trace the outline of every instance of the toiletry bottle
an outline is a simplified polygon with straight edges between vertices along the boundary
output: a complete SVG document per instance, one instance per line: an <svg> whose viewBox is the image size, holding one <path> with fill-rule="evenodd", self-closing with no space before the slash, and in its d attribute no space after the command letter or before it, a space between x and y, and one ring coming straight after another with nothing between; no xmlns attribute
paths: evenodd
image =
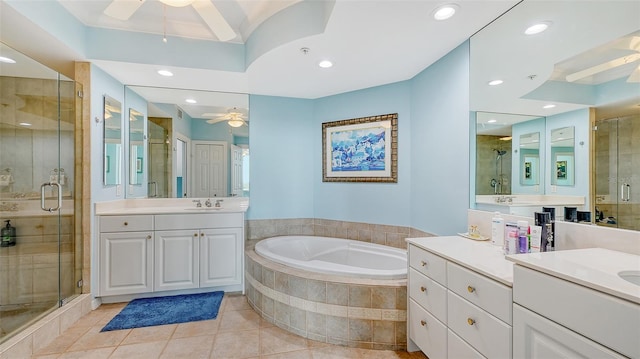
<svg viewBox="0 0 640 359"><path fill-rule="evenodd" d="M541 237L540 248L539 246L541 252L545 252L549 246L548 240L551 238L552 240L551 227L551 221L549 212L535 212L535 225L541 227Z"/></svg>
<svg viewBox="0 0 640 359"><path fill-rule="evenodd" d="M530 227L531 231L530 244L530 252L532 253L536 253L541 251L541 243L542 227L538 225L534 225Z"/></svg>
<svg viewBox="0 0 640 359"><path fill-rule="evenodd" d="M528 221L523 221L523 220L517 222L518 232L517 253L528 253L528 239L527 235L528 227Z"/></svg>
<svg viewBox="0 0 640 359"><path fill-rule="evenodd" d="M500 212L495 212L492 218L491 237L491 241L493 245L500 246L504 246L504 219L500 216Z"/></svg>
<svg viewBox="0 0 640 359"><path fill-rule="evenodd" d="M506 223L505 226L504 250L505 255L513 254L517 254L518 228L516 223Z"/></svg>

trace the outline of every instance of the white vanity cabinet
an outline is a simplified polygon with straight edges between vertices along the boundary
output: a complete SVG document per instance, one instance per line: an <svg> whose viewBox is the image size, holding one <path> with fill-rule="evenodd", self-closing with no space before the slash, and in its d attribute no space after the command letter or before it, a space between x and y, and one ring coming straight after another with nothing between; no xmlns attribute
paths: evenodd
<svg viewBox="0 0 640 359"><path fill-rule="evenodd" d="M214 287L227 291L243 291L244 212L218 212L212 210L206 213L177 213L134 215L125 216L117 215L98 215L100 233L100 296L105 297L167 291L186 291Z"/></svg>
<svg viewBox="0 0 640 359"><path fill-rule="evenodd" d="M514 269L514 302L513 306L514 324L514 358L546 358L559 357L582 358L640 358L640 305L636 303L553 276L540 271L517 265ZM583 267L573 265L578 271L589 272ZM599 277L606 271L600 270Z"/></svg>
<svg viewBox="0 0 640 359"><path fill-rule="evenodd" d="M151 292L153 288L153 216L147 215L137 216L106 216L101 218L99 226L100 230L100 294L104 296Z"/></svg>
<svg viewBox="0 0 640 359"><path fill-rule="evenodd" d="M512 290L510 286L512 275L512 264L506 261L498 248L487 243L479 243L460 237L408 238L409 267L408 278L408 351L421 350L430 358L510 358L512 354Z"/></svg>

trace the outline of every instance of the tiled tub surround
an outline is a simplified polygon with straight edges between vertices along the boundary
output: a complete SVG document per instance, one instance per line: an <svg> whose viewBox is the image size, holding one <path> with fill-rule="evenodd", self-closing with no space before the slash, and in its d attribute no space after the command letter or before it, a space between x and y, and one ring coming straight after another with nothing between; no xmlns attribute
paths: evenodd
<svg viewBox="0 0 640 359"><path fill-rule="evenodd" d="M376 280L335 276L304 271L278 264L261 257L251 248L246 248L245 253L245 266L246 291L249 304L266 320L283 329L309 339L345 346L370 349L404 350L406 346L406 279L398 280Z"/></svg>
<svg viewBox="0 0 640 359"><path fill-rule="evenodd" d="M246 224L247 232L246 236L247 242L247 248L254 246L257 241L275 236L292 235L306 235L321 236L356 240L391 246L392 247L406 249L405 237L427 237L431 234L408 227L333 220L308 218L300 218L298 219L282 219L248 220Z"/></svg>

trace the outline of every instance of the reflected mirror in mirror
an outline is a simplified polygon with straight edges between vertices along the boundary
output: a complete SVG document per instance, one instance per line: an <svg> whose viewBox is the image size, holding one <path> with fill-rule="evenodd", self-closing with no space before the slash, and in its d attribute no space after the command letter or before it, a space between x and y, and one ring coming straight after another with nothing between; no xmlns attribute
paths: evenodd
<svg viewBox="0 0 640 359"><path fill-rule="evenodd" d="M540 145L540 135L539 131L534 133L528 133L519 136L519 147L518 149L520 153L519 159L520 169L520 184L524 186L532 186L540 184L540 153L539 149Z"/></svg>
<svg viewBox="0 0 640 359"><path fill-rule="evenodd" d="M104 126L104 155L103 159L104 177L104 182L105 186L117 185L121 184L121 167L122 145L121 132L122 124L121 103L118 101L108 96L104 96L104 105L103 112L104 118L103 122Z"/></svg>
<svg viewBox="0 0 640 359"><path fill-rule="evenodd" d="M248 171L249 141L249 96L244 94L138 86L126 86L125 102L142 100L146 102L148 146L146 156L142 158L143 166L146 166L147 180L141 184L146 188L148 197L156 197L160 198L248 196Z"/></svg>
<svg viewBox="0 0 640 359"><path fill-rule="evenodd" d="M145 119L142 113L131 108L129 110L129 185L141 186L143 181L146 163L144 159L144 142L145 138L144 127L144 123Z"/></svg>
<svg viewBox="0 0 640 359"><path fill-rule="evenodd" d="M570 126L551 130L551 166L551 184L559 186L573 186L575 182L575 164L574 141L574 135L575 131L573 126Z"/></svg>

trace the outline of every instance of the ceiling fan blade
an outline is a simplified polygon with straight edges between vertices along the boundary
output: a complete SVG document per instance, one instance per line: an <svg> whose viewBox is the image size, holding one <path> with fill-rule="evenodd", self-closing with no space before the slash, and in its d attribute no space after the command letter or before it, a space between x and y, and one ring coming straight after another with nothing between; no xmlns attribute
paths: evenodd
<svg viewBox="0 0 640 359"><path fill-rule="evenodd" d="M196 0L192 5L197 12L217 37L221 41L228 41L233 39L237 36L235 32L210 0Z"/></svg>
<svg viewBox="0 0 640 359"><path fill-rule="evenodd" d="M226 121L229 119L221 118L218 118L214 119L210 119L206 121L206 122L210 124L214 124L220 122Z"/></svg>
<svg viewBox="0 0 640 359"><path fill-rule="evenodd" d="M104 10L104 14L117 19L122 20L128 20L139 7L143 4L145 0L113 0L109 6Z"/></svg>
<svg viewBox="0 0 640 359"><path fill-rule="evenodd" d="M573 73L566 76L566 82L574 82L579 80L596 74L604 71L630 63L636 61L640 59L640 53L621 57L598 65Z"/></svg>
<svg viewBox="0 0 640 359"><path fill-rule="evenodd" d="M640 83L640 64L630 75L627 79L626 82L633 83Z"/></svg>

